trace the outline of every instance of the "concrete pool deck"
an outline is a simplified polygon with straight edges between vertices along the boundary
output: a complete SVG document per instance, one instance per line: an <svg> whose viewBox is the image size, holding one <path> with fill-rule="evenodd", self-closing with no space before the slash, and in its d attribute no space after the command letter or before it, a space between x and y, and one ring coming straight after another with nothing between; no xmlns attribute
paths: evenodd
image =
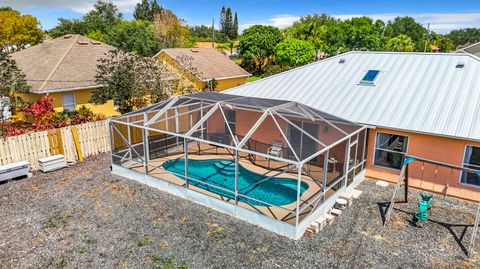
<svg viewBox="0 0 480 269"><path fill-rule="evenodd" d="M167 152L159 152L164 156L148 159L148 174L145 174L145 167L140 159L136 160L120 161L121 164L112 164L113 173L126 177L184 198L263 227L270 230L289 237L298 239L312 222L327 212L335 204L335 200L343 193L351 190L364 179L364 171L360 171L345 187L345 176L342 176L338 169L329 170L327 174L327 189L325 197L321 197L322 193L323 168L312 165L308 167L310 171L309 176L302 173L301 180L310 187L300 197L298 224L296 218L297 202L281 206L254 206L240 199L237 203L232 199L190 184L186 187L186 182L181 178L163 168L162 164L168 161L185 158L182 145L170 148ZM261 175L297 179L297 171L284 172L288 164L257 156L253 157L246 154L239 154L239 164L251 171ZM207 144L188 143L188 158L192 160L204 160L219 159L234 160L233 154L227 149L220 147L213 147ZM336 189L328 188L335 183ZM310 175L316 176L313 179Z"/></svg>

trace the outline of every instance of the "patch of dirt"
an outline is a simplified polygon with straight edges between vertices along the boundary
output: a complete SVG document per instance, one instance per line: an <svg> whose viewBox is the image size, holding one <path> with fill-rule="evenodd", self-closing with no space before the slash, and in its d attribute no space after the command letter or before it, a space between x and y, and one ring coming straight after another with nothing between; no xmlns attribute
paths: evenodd
<svg viewBox="0 0 480 269"><path fill-rule="evenodd" d="M336 220L317 235L295 241L202 206L124 178L113 176L110 172L109 155L98 155L72 167L47 174L37 173L31 178L0 184L0 268L216 268L460 268L479 268L480 257L475 255L468 260L464 251L468 246L476 208L474 204L454 199L434 196L430 212L430 221L412 224L412 215L417 209L416 200L419 194L412 190L409 203L397 203L388 227L383 227L381 211L389 200L393 186L383 187L376 186L374 181L365 181L359 188L365 192Z"/></svg>

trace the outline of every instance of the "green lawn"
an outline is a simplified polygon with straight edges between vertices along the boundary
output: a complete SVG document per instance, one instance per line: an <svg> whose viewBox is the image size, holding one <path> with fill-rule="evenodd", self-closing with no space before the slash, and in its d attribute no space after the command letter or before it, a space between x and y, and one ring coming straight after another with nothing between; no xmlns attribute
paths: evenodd
<svg viewBox="0 0 480 269"><path fill-rule="evenodd" d="M251 82L261 79L261 75L253 75L247 78L247 82Z"/></svg>

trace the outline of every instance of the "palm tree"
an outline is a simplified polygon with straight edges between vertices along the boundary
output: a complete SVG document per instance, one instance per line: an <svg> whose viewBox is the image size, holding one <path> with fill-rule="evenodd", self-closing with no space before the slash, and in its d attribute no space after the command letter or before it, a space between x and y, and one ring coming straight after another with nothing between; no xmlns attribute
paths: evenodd
<svg viewBox="0 0 480 269"><path fill-rule="evenodd" d="M395 37L388 40L386 47L388 51L403 52L410 52L414 51L415 45L415 44L412 39L408 36L404 35L399 35Z"/></svg>

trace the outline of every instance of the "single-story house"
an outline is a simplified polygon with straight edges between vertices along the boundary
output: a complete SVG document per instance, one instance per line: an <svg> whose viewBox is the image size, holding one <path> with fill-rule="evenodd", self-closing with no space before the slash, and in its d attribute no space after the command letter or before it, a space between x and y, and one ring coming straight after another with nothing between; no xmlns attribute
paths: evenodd
<svg viewBox="0 0 480 269"><path fill-rule="evenodd" d="M365 52L355 51L339 55L231 89L224 93L254 97L295 101L336 116L368 126L366 177L396 182L400 171L405 154L465 167L473 169L480 169L480 58L467 53L410 53L388 52ZM443 192L447 191L448 195L469 199L478 199L480 180L475 174L445 169L437 172L433 167L424 170L417 167L416 171L411 171L409 185L435 192Z"/></svg>
<svg viewBox="0 0 480 269"><path fill-rule="evenodd" d="M195 47L198 48L215 48L219 51L228 56L231 55L238 55L238 48L237 48L240 42L238 40L233 42L234 46L232 49L228 48L225 48L223 43L214 42L208 41L203 41L195 42Z"/></svg>
<svg viewBox="0 0 480 269"><path fill-rule="evenodd" d="M25 49L12 54L12 58L16 61L18 67L25 73L27 82L31 87L30 93L26 94L19 94L24 101L33 102L48 94L54 98L54 107L56 111L70 110L74 110L84 105L95 113L107 116L119 115L114 106L113 99L102 105L93 105L90 100L93 91L101 87L95 81L96 68L99 60L109 51L115 49L114 47L80 35L73 34L71 35L65 35Z"/></svg>
<svg viewBox="0 0 480 269"><path fill-rule="evenodd" d="M472 44L471 44L465 47L458 50L457 52L461 52L468 53L474 55L478 57L480 57L480 42Z"/></svg>
<svg viewBox="0 0 480 269"><path fill-rule="evenodd" d="M174 73L178 76L186 79L193 83L199 91L209 88L209 84L212 80L216 81L215 91L222 91L246 83L250 74L232 61L220 52L212 48L171 48L162 50L154 56L157 60L161 61Z"/></svg>

